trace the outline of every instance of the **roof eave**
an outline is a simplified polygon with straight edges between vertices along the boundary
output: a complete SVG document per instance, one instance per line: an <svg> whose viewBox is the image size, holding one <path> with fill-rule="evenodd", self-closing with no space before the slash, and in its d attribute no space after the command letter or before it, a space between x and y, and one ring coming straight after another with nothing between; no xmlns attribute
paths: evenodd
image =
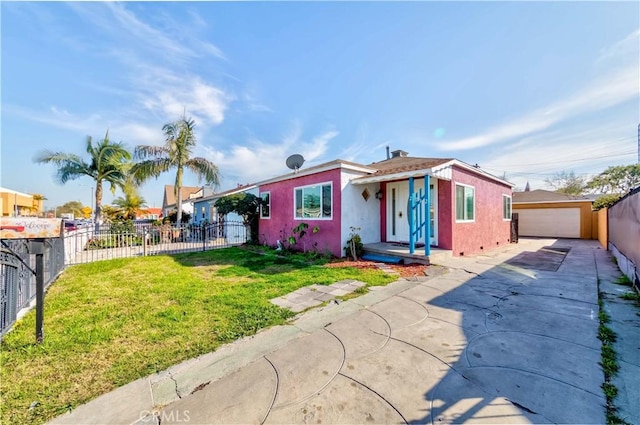
<svg viewBox="0 0 640 425"><path fill-rule="evenodd" d="M204 197L196 198L194 203L198 203L203 201L207 201L215 199L218 199L222 197L231 195L248 191L253 189L257 187L257 184L253 184L229 190Z"/></svg>
<svg viewBox="0 0 640 425"><path fill-rule="evenodd" d="M351 181L353 185L361 185L374 183L387 182L406 179L413 177L423 177L427 175L445 180L451 180L444 175L440 176L436 175L433 168L423 169L405 171L397 173L362 177Z"/></svg>
<svg viewBox="0 0 640 425"><path fill-rule="evenodd" d="M336 169L344 169L364 173L374 173L376 170L372 168L352 163L347 163L337 160L306 169L299 170L265 180L256 183L256 186L260 186L270 184L319 173Z"/></svg>
<svg viewBox="0 0 640 425"><path fill-rule="evenodd" d="M513 200L512 203L514 205L537 204L563 203L582 203L589 202L587 203L592 203L595 201L588 199L582 199L580 200L553 200L531 201L517 201Z"/></svg>
<svg viewBox="0 0 640 425"><path fill-rule="evenodd" d="M475 167L459 160L455 159L447 163L453 165L454 164L469 171L471 171L481 175L487 178L513 188L516 185L508 181L495 176L478 167Z"/></svg>

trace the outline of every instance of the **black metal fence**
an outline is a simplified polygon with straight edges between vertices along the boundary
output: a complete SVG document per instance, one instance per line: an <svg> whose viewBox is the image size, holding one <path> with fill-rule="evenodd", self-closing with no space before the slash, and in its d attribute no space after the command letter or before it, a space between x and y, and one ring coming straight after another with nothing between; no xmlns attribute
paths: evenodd
<svg viewBox="0 0 640 425"><path fill-rule="evenodd" d="M185 252L202 251L240 245L247 243L249 232L247 226L241 222L227 221L202 225L185 225L177 227L169 225L153 226L114 225L104 226L97 230L92 227L82 228L65 234L64 238L65 246L65 263L69 265L119 258L125 258L163 254L172 254Z"/></svg>
<svg viewBox="0 0 640 425"><path fill-rule="evenodd" d="M29 249L28 240L2 240L0 246L0 335L4 335L16 321L21 310L29 307L36 295L35 256ZM45 239L44 264L44 283L46 288L64 268L64 241L60 238Z"/></svg>

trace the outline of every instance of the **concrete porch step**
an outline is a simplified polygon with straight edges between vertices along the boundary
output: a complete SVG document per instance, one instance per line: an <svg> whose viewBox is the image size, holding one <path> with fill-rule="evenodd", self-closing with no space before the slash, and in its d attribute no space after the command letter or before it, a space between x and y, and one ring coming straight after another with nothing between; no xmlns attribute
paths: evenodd
<svg viewBox="0 0 640 425"><path fill-rule="evenodd" d="M377 243L365 244L363 248L365 253L382 255L402 259L405 264L414 263L424 264L428 265L432 263L438 263L438 261L452 256L452 251L431 247L431 251L429 256L424 256L424 247L417 248L413 254L409 254L409 247L405 244L385 242L379 242Z"/></svg>

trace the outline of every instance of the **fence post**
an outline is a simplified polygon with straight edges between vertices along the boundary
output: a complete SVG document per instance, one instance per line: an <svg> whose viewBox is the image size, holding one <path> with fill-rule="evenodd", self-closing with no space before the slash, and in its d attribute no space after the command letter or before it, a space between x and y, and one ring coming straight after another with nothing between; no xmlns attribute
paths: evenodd
<svg viewBox="0 0 640 425"><path fill-rule="evenodd" d="M40 343L43 342L44 336L43 328L44 314L44 239L37 239L29 242L29 251L36 255L36 336L36 343Z"/></svg>
<svg viewBox="0 0 640 425"><path fill-rule="evenodd" d="M143 231L143 236L142 240L143 246L143 256L147 257L147 252L148 246L147 248L149 234L147 228L144 228Z"/></svg>

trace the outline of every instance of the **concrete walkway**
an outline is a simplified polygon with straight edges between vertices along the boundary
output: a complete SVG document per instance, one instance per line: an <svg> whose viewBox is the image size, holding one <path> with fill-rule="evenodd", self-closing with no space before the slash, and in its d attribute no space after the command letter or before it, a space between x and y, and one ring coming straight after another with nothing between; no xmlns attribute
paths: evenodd
<svg viewBox="0 0 640 425"><path fill-rule="evenodd" d="M330 285L319 285L315 284L300 288L295 291L284 296L272 299L270 302L281 307L289 309L294 312L301 312L309 308L317 306L334 299L339 296L343 296L353 292L366 285L366 283L355 280L343 280Z"/></svg>
<svg viewBox="0 0 640 425"><path fill-rule="evenodd" d="M605 423L605 400L601 387L604 377L599 365L597 261L608 256L595 242L572 240L523 240L518 244L475 257L445 259L446 274L412 280L401 280L355 299L310 310L289 325L272 328L155 375L135 381L53 420L55 424L210 423L443 423L460 422L483 423Z"/></svg>

